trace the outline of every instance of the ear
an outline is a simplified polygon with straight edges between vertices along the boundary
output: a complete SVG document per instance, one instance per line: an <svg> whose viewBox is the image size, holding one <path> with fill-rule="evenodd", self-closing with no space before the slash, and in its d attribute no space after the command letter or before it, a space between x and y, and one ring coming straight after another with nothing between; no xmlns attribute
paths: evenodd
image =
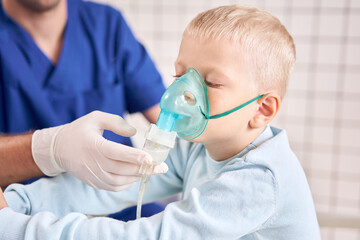
<svg viewBox="0 0 360 240"><path fill-rule="evenodd" d="M250 120L249 123L249 127L252 128L260 128L272 121L277 114L281 105L281 99L280 97L277 93L273 92L269 92L271 93L264 94L261 98L257 100L258 105L258 109L254 115Z"/></svg>

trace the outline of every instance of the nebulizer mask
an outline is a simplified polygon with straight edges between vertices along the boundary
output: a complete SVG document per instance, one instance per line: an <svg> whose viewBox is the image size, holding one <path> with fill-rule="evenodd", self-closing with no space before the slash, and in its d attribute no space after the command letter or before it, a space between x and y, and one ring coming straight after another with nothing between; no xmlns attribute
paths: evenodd
<svg viewBox="0 0 360 240"><path fill-rule="evenodd" d="M157 121L156 125L151 124L150 128L146 135L146 139L143 150L152 155L153 163L149 166L144 167L140 185L137 209L137 218L141 217L141 208L142 200L155 165L159 164L166 159L170 150L174 146L177 135L186 140L191 140L201 135L205 129L209 119L220 118L240 109L261 97L261 95L233 109L223 113L212 116L209 116L209 103L207 87L201 76L194 68L189 68L185 74L175 80L164 93L161 99L160 104L161 112Z"/></svg>

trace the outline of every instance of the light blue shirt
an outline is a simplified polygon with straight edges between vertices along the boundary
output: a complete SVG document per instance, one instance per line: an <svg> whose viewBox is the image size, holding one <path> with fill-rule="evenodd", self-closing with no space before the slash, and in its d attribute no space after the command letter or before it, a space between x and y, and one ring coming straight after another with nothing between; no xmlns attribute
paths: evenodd
<svg viewBox="0 0 360 240"><path fill-rule="evenodd" d="M314 240L321 239L312 198L306 178L301 166L289 146L286 131L268 126L265 131L251 144L239 154L225 161L217 162L211 158L202 144L179 141L166 160L169 167L168 173L160 176L152 176L144 201L158 200L182 192L182 199L168 205L163 212L148 218L144 218L126 223L105 217L87 218L86 215L103 215L118 211L136 203L138 195L138 185L117 193L93 189L68 174L63 174L51 179L42 179L28 186L16 184L10 186L6 191L5 195L10 207L0 211L0 238L8 240L17 239L168 239L231 239Z"/></svg>

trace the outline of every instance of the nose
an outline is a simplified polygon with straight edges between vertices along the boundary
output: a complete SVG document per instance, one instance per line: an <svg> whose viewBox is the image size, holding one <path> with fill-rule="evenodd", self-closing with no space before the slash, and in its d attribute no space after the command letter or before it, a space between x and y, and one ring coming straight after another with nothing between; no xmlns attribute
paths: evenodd
<svg viewBox="0 0 360 240"><path fill-rule="evenodd" d="M191 93L192 92L186 91L184 94L185 101L190 105L192 106L196 104L196 100L195 96Z"/></svg>

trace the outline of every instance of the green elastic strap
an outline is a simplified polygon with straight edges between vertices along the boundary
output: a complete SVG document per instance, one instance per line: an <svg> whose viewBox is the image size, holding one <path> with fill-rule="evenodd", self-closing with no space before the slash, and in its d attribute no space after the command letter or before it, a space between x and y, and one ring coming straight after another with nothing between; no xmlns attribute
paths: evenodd
<svg viewBox="0 0 360 240"><path fill-rule="evenodd" d="M204 111L201 111L205 118L208 119L216 119L230 114L244 107L260 98L265 94L261 94L263 95L260 95L239 106L234 108L234 109L227 111L223 113L211 116L206 115L206 114L202 112Z"/></svg>

